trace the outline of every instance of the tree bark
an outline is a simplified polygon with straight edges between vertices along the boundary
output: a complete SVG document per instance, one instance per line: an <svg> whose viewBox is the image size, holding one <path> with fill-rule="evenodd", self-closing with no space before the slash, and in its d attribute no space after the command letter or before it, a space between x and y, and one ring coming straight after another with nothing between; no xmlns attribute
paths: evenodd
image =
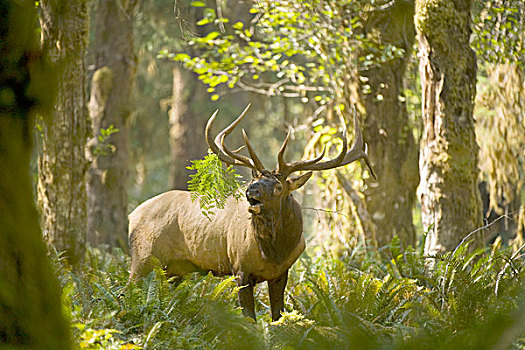
<svg viewBox="0 0 525 350"><path fill-rule="evenodd" d="M85 75L84 59L87 40L88 17L86 0L61 1L44 0L40 2L41 10L42 43L44 55L54 68L58 81L57 98L50 118L42 122L42 154L39 158L38 201L42 219L43 234L49 246L53 246L59 251L65 251L67 260L74 265L79 261L83 254L86 230L86 198L85 175L87 167L85 156L85 148L87 133L87 116L85 92Z"/></svg>
<svg viewBox="0 0 525 350"><path fill-rule="evenodd" d="M185 168L191 164L190 160L201 157L205 154L206 148L204 140L204 119L208 115L205 111L207 95L204 86L193 73L184 72L178 67L173 68L173 86L171 107L169 113L169 134L171 159L170 188L186 190L189 179L190 171Z"/></svg>
<svg viewBox="0 0 525 350"><path fill-rule="evenodd" d="M204 140L204 131L205 121L209 115L210 100L204 84L200 82L196 74L192 72L185 72L177 65L173 70L173 83L171 104L169 114L169 136L171 160L171 166L169 184L172 189L186 190L191 172L186 169L192 159L204 157L207 147ZM194 7L187 10L186 19L193 32L203 37L209 32L208 26L199 26L193 25L204 16L202 8ZM199 52L192 52L192 56L197 56Z"/></svg>
<svg viewBox="0 0 525 350"><path fill-rule="evenodd" d="M133 111L133 93L136 71L136 57L134 51L133 25L139 0L132 0L124 2L117 0L99 0L97 10L95 42L95 73L92 81L89 111L92 122L92 137L89 141L88 156L91 163L87 178L88 208L88 219L87 240L92 245L109 244L107 245L127 247L127 202L126 181L128 172L130 117ZM102 135L102 129L107 130L112 126L117 131L106 137Z"/></svg>
<svg viewBox="0 0 525 350"><path fill-rule="evenodd" d="M472 1L448 0L417 0L415 20L418 37L424 130L420 150L420 181L418 192L422 208L422 217L424 229L428 232L425 245L425 253L429 255L454 249L466 235L482 225L482 207L477 183L478 175L478 148L475 137L473 113L473 104L476 86L476 65L475 54L469 47L471 28L470 14ZM481 231L474 238L482 240Z"/></svg>
<svg viewBox="0 0 525 350"><path fill-rule="evenodd" d="M0 8L0 95L0 290L0 341L2 348L71 349L69 326L62 314L59 285L47 259L45 246L42 238L34 202L29 166L33 137L35 104L46 105L49 109L52 102L50 91L53 86L53 78L44 72L35 32L36 19L33 2L0 1Z"/></svg>
<svg viewBox="0 0 525 350"><path fill-rule="evenodd" d="M388 10L371 12L364 22L365 35L382 45L393 45L404 50L403 57L398 57L369 70L360 72L361 79L357 82L360 86L357 101L364 109L367 117L363 128L369 148L369 154L374 163L374 169L377 174L377 181L370 179L368 187L365 191L367 206L376 228L376 235L379 246L387 245L396 234L405 245L413 245L417 242L412 216L412 211L416 195L416 190L419 179L417 164L417 150L405 103L402 99L406 68L411 56L415 33L413 23L414 3L410 1L395 1Z"/></svg>

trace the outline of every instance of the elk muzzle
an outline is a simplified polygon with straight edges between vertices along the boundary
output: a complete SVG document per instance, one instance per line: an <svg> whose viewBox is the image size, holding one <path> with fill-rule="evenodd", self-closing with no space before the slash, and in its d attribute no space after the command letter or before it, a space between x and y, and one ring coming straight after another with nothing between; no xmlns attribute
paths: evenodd
<svg viewBox="0 0 525 350"><path fill-rule="evenodd" d="M246 198L250 205L248 209L249 212L253 214L258 214L260 213L263 206L260 186L256 183L252 184L247 188L246 193Z"/></svg>

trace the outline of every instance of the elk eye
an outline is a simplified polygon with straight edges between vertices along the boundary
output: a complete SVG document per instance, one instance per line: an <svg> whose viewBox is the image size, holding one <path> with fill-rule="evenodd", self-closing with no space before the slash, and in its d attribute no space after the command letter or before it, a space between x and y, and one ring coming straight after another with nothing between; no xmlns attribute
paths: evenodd
<svg viewBox="0 0 525 350"><path fill-rule="evenodd" d="M282 185L279 184L275 186L274 189L274 195L279 195L281 193L282 189Z"/></svg>

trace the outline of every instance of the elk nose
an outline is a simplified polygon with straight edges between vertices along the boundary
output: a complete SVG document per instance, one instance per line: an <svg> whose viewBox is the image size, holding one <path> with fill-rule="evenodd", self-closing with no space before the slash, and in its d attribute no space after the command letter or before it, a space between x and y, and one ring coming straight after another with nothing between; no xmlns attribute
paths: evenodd
<svg viewBox="0 0 525 350"><path fill-rule="evenodd" d="M249 186L246 192L247 197L256 198L260 197L260 191L258 187L254 186Z"/></svg>

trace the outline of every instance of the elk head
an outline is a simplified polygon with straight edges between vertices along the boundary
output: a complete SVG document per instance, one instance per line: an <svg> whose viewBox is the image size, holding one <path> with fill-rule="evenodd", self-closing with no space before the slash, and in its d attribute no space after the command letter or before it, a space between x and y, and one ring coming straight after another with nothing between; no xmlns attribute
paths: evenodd
<svg viewBox="0 0 525 350"><path fill-rule="evenodd" d="M255 215L280 207L281 201L286 198L295 190L303 186L311 176L313 171L327 170L343 166L360 159L364 159L371 173L375 177L364 146L361 133L356 115L354 115L355 139L354 143L349 150L346 135L346 126L343 121L343 146L341 151L336 157L322 162L326 150L313 159L297 161L292 163L287 163L284 159L284 155L290 136L289 132L278 154L278 165L276 170L272 171L266 170L251 145L244 129L242 131L245 145L250 157L245 156L239 153L244 146L236 150L231 150L226 147L225 142L226 137L230 134L245 116L250 106L250 103L238 118L216 136L213 141L210 130L216 116L217 110L210 118L206 127L206 140L211 150L218 156L220 160L229 165L235 165L247 167L252 169L252 180L246 189L246 197L250 205L248 210ZM291 176L294 172L309 171L299 176Z"/></svg>

